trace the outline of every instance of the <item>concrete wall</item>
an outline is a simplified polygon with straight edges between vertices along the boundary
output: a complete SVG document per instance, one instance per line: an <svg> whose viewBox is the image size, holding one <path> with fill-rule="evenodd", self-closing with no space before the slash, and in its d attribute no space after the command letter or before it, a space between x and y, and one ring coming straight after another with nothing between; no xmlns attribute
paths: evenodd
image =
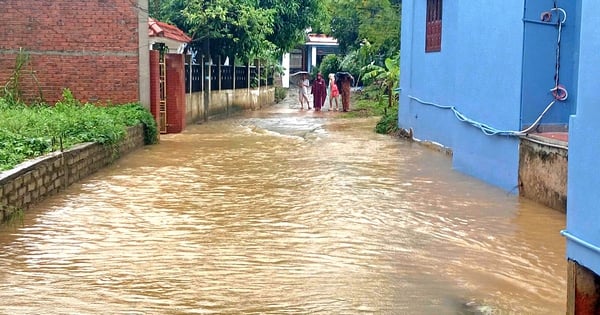
<svg viewBox="0 0 600 315"><path fill-rule="evenodd" d="M192 93L186 93L186 124L192 124L198 121L204 120L206 116L205 117L204 96L203 92L196 92Z"/></svg>
<svg viewBox="0 0 600 315"><path fill-rule="evenodd" d="M518 130L520 126L521 77L523 45L523 16L524 0L492 1L444 1L443 14L442 44L440 52L425 53L425 39L426 1L406 0L403 4L401 54L401 87L399 113L399 128L413 129L415 138L437 142L453 150L453 168L508 190L512 190L518 185L518 139L514 138L484 135L480 130L457 120L452 111L422 104L411 97L446 106L452 106L471 119L504 130Z"/></svg>
<svg viewBox="0 0 600 315"><path fill-rule="evenodd" d="M78 145L63 152L55 152L39 158L25 162L8 171L0 172L0 222L7 218L15 208L25 209L37 202L64 189L68 186L107 165L112 162L120 156L144 145L143 127L141 126L129 128L125 139L116 149L94 143L89 143Z"/></svg>
<svg viewBox="0 0 600 315"><path fill-rule="evenodd" d="M257 110L275 103L275 90L274 86L263 86L258 89L241 89L231 90L211 91L209 102L208 106L204 106L204 92L186 93L186 122L191 123L201 120L207 120L214 117L223 115L240 110Z"/></svg>
<svg viewBox="0 0 600 315"><path fill-rule="evenodd" d="M598 158L600 154L600 130L597 126L600 119L600 102L598 96L600 89L600 82L597 69L600 64L600 33L597 28L600 23L600 17L597 13L600 9L600 2L596 0L581 0L577 13L580 17L580 47L577 73L578 77L576 114L571 116L569 124L569 159L568 163L569 171L568 177L567 226L563 234L567 239L567 255L569 260L591 271L588 276L588 281L597 283L600 272L600 195L598 191L600 184L600 172L598 168ZM598 313L597 305L599 305L598 291L593 288L587 292L596 309L585 309L585 301L575 300L574 304L581 303L581 310L569 309L570 314ZM573 291L574 285L569 285L570 297L575 296ZM575 279L569 274L569 282L574 283Z"/></svg>
<svg viewBox="0 0 600 315"><path fill-rule="evenodd" d="M527 198L557 210L566 211L567 197L567 172L568 150L565 143L557 143L554 145L548 145L549 139L542 139L532 136L527 138L522 138L520 145L519 180L519 194Z"/></svg>
<svg viewBox="0 0 600 315"><path fill-rule="evenodd" d="M0 82L7 82L15 68L15 62L20 48L29 54L30 62L21 72L21 87L27 99L36 99L41 95L47 102L53 103L60 98L63 88L70 88L75 97L83 101L110 101L114 103L125 103L141 100L147 106L147 92L141 93L140 86L147 86L145 82L141 83L141 65L147 69L147 40L142 42L147 35L147 18L140 20L143 16L147 1L115 0L87 1L82 4L67 0L40 1L32 0L4 0L2 4L1 16L4 22L0 44ZM146 36L140 33L140 24Z"/></svg>

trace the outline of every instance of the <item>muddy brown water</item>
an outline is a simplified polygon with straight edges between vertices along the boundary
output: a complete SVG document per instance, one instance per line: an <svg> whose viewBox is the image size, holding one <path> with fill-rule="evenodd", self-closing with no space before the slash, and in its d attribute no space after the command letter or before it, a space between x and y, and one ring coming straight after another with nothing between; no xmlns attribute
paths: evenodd
<svg viewBox="0 0 600 315"><path fill-rule="evenodd" d="M422 146L374 133L375 118L343 119L336 112L299 112L291 103L247 113L232 119L191 126L183 133L163 136L159 145L143 148L27 211L23 226L0 228L0 314L564 314L566 293L565 243L558 233L565 225L565 215L452 171L449 157Z"/></svg>

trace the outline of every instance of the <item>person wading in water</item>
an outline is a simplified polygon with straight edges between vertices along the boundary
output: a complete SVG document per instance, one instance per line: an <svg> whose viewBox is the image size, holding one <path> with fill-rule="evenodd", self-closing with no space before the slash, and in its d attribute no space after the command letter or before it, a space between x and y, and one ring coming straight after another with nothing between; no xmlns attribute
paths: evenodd
<svg viewBox="0 0 600 315"><path fill-rule="evenodd" d="M311 92L313 95L313 105L315 109L315 111L321 111L322 106L324 105L327 92L326 83L323 78L321 73L318 73L316 78L313 83L312 87Z"/></svg>
<svg viewBox="0 0 600 315"><path fill-rule="evenodd" d="M354 80L353 76L347 72L338 72L336 75L337 79L336 82L339 86L341 93L343 111L345 112L349 111L350 103L350 90L351 84Z"/></svg>

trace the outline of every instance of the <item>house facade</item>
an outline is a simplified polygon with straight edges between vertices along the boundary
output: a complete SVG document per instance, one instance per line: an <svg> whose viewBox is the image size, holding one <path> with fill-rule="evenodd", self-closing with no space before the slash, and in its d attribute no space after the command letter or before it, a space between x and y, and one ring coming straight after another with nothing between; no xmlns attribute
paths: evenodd
<svg viewBox="0 0 600 315"><path fill-rule="evenodd" d="M80 101L123 103L138 101L145 105L149 105L149 69L147 0L109 0L86 2L82 4L66 0L43 1L25 0L5 0L2 5L2 16L4 24L0 46L0 81L2 85L13 77L17 58L20 54L28 56L28 62L20 71L20 88L27 100L41 100L52 103L61 98L62 89L69 88Z"/></svg>
<svg viewBox="0 0 600 315"><path fill-rule="evenodd" d="M306 41L303 46L283 55L282 60L282 66L284 69L284 73L282 76L282 86L286 88L290 86L289 82L290 74L300 71L306 71L311 72L313 68L318 67L325 56L331 54L339 54L339 44L336 38L322 34L309 33L306 37Z"/></svg>
<svg viewBox="0 0 600 315"><path fill-rule="evenodd" d="M595 314L600 312L597 293L600 289L600 241L598 208L600 204L600 195L595 191L600 185L600 174L596 166L600 148L596 145L600 139L600 131L593 127L600 116L599 98L595 94L600 88L596 70L600 64L600 33L595 26L600 20L597 14L600 3L594 0L533 0L477 1L403 0L399 126L417 139L434 142L453 151L452 165L457 170L509 191L519 190L519 150L523 139L546 134L561 134L568 152L567 227L562 233L566 238L569 267L569 314Z"/></svg>

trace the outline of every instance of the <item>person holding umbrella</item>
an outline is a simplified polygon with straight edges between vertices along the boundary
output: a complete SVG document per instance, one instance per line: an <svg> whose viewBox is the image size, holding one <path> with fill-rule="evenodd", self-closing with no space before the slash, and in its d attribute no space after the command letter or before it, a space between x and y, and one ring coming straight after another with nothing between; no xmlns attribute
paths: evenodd
<svg viewBox="0 0 600 315"><path fill-rule="evenodd" d="M336 83L340 85L341 95L342 101L343 113L349 111L350 103L350 94L351 84L354 80L353 76L347 72L339 72L335 74L337 78Z"/></svg>
<svg viewBox="0 0 600 315"><path fill-rule="evenodd" d="M310 83L308 79L308 75L306 73L302 73L301 75L301 79L298 80L298 82L299 92L298 90L300 104L301 106L300 108L302 111L303 107L304 101L306 101L308 111L309 110L311 109L310 104L310 102L308 98L308 88L310 85Z"/></svg>

